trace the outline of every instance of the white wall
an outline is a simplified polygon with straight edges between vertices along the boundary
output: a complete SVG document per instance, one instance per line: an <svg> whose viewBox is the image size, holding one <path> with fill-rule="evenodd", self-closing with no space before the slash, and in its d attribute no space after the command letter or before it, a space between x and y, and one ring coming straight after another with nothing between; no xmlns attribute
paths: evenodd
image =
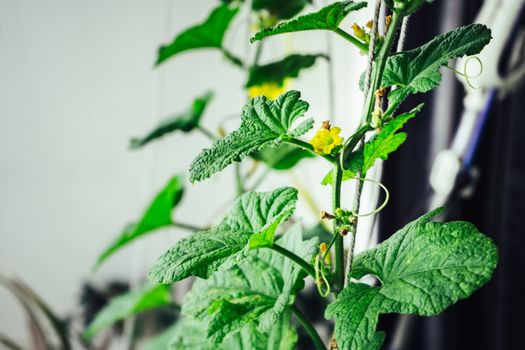
<svg viewBox="0 0 525 350"><path fill-rule="evenodd" d="M217 92L205 121L214 128L222 116L240 111L243 103L243 73L225 63L219 53L207 51L184 54L157 69L152 68L158 45L189 25L201 20L217 1L207 0L183 1L165 0L0 0L0 273L24 279L60 313L65 313L75 306L81 282L90 279L103 280L112 277L140 279L157 256L183 233L177 230L149 237L117 254L94 277L89 271L97 255L126 223L137 218L148 201L173 173L185 171L200 148L209 144L201 135L169 137L139 151L129 152L127 146L130 137L142 134L167 114L184 109L194 97L211 88ZM337 36L331 35L334 46L337 95L336 120L349 131L351 120L358 121L362 98L355 85L366 60ZM232 194L233 185L227 170L224 175L190 187L176 216L187 221L211 220ZM310 114L319 122L328 118L326 63L321 63L293 85L311 104ZM268 59L284 52L317 52L325 50L325 33L310 33L269 40L264 58ZM4 290L0 288L0 331L22 339L25 333L22 315L14 299ZM317 185L326 169L321 163L307 165L297 172L309 188L314 188L321 207L328 207L329 189L320 189ZM241 28L236 36L227 39L239 54L244 53L246 30ZM275 176L265 188L292 183L286 175ZM371 16L368 10L344 23L347 28L355 21L364 22Z"/></svg>

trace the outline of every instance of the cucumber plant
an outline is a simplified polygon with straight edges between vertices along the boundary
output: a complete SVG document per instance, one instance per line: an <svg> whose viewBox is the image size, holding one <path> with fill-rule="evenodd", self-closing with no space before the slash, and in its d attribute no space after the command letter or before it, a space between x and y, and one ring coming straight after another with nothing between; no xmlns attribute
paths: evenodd
<svg viewBox="0 0 525 350"><path fill-rule="evenodd" d="M170 304L169 286L190 277L197 278L181 307L182 319L169 330L162 346L174 349L294 349L297 341L296 325L303 327L317 349L341 349L364 350L381 349L386 334L376 328L380 314L395 313L429 316L438 314L461 299L465 299L490 280L498 259L496 246L470 222L441 222L434 219L444 210L438 208L411 222L374 248L355 255L353 245L345 249L344 238L356 239L360 199L358 195L351 208L343 207L341 190L345 181L355 180L361 186L377 160L385 160L405 142L407 134L400 129L423 109L423 105L402 112L403 103L409 95L428 92L439 85L442 78L440 70L454 59L479 53L491 40L491 30L482 24L468 25L436 37L423 46L406 51L394 52L393 47L402 22L430 0L385 0L391 14L385 20L385 33L378 33L378 17L364 26L354 24L348 32L341 24L344 18L376 2L354 1L334 2L314 12L298 15L309 4L308 0L277 1L273 0L254 0L249 2L223 1L204 22L185 31L159 50L157 65L185 51L205 48L219 50L230 63L246 72L249 99L242 109L240 127L220 137L201 125L201 118L212 95L208 93L196 99L187 112L169 118L148 134L132 141L132 148L139 148L169 133L201 131L213 140L213 144L199 153L190 165L189 178L192 183L206 180L232 165L237 166L238 196L225 217L216 226L204 228L172 219L171 211L180 202L183 192L182 180L176 175L154 200L142 219L128 227L99 258L98 265L127 244L159 228L174 225L194 231L161 255L148 274L152 285L118 298L97 317L86 333L88 338L115 321L145 310ZM341 36L360 53L369 53L370 67L360 83L366 99L361 115L359 127L353 132L307 117L309 105L297 90L286 91L286 82L325 56L292 54L280 61L259 65L260 42L271 36L313 30L325 30ZM317 203L324 210L322 219L333 221L329 242L321 242L319 237L305 237L300 223L292 223L299 191L291 187L281 187L269 192L245 191L238 163L249 159L263 162L276 169L291 169L301 158L319 157L326 163L327 173L321 184L332 187L332 203ZM260 29L250 40L259 47L252 64L238 57L224 46L224 37L229 25L243 6L249 7ZM307 277L312 278L322 296L330 302L323 315L335 324L332 339L322 339L308 319L295 303L296 295L304 288ZM318 130L309 141L303 136L318 124ZM364 276L372 276L376 283L363 283Z"/></svg>

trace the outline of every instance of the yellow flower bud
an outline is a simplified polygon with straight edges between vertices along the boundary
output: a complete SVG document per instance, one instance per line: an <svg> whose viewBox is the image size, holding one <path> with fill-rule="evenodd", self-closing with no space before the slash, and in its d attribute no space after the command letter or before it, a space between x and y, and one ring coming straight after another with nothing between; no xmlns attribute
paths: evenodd
<svg viewBox="0 0 525 350"><path fill-rule="evenodd" d="M366 34L363 28L356 23L354 23L351 28L352 28L354 33L356 37L362 40L366 40Z"/></svg>
<svg viewBox="0 0 525 350"><path fill-rule="evenodd" d="M326 256L324 260L324 264L329 265L331 265L331 254L329 251L327 255L328 247L328 246L325 242L321 243L319 248L320 250L321 258L325 256L326 253Z"/></svg>
<svg viewBox="0 0 525 350"><path fill-rule="evenodd" d="M385 17L385 25L387 29L388 29L392 19L392 15L389 15Z"/></svg>

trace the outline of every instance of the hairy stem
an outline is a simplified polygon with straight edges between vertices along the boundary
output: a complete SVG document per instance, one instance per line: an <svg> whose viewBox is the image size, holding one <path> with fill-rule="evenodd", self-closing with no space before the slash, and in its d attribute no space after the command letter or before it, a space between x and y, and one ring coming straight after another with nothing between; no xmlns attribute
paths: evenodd
<svg viewBox="0 0 525 350"><path fill-rule="evenodd" d="M245 65L244 65L243 61L232 53L227 49L223 47L221 50L223 53L225 58L230 62L236 66L242 69L243 69Z"/></svg>
<svg viewBox="0 0 525 350"><path fill-rule="evenodd" d="M375 103L375 91L380 88L382 78L390 52L394 42L398 27L401 22L403 17L395 12L393 12L392 19L384 42L382 45L375 63L376 63L373 71L371 83L366 102L366 109L363 117L366 122L370 122Z"/></svg>
<svg viewBox="0 0 525 350"><path fill-rule="evenodd" d="M288 258L297 264L311 276L315 279L315 270L313 266L297 255L289 250L283 247L276 244L274 244L270 247L266 247Z"/></svg>
<svg viewBox="0 0 525 350"><path fill-rule="evenodd" d="M296 305L292 305L291 308L292 312L301 324L304 329L311 338L314 343L317 350L326 350L326 347L323 341L315 329L313 325L299 309L298 309Z"/></svg>
<svg viewBox="0 0 525 350"><path fill-rule="evenodd" d="M234 167L235 175L235 179L236 191L238 196L242 195L245 191L243 177L241 171L241 164L239 163L235 163Z"/></svg>
<svg viewBox="0 0 525 350"><path fill-rule="evenodd" d="M386 65L389 56L392 48L398 27L404 17L394 12L391 23L384 42L377 58L375 61L375 66L372 74L372 78L366 101L363 119L364 123L370 123L372 114L375 104L375 91L380 88L382 78ZM348 252L347 265L344 273L345 277L344 284L345 285L349 282L352 270L353 259L354 255L355 243L357 236L358 217L356 217L352 226L352 238L351 245ZM355 197L352 209L355 214L359 214L361 200L361 196L364 183L364 180L359 180L357 184ZM367 175L359 170L357 177L361 179ZM364 135L359 144L362 148L364 144Z"/></svg>
<svg viewBox="0 0 525 350"><path fill-rule="evenodd" d="M368 45L364 42L353 36L347 32L339 28L338 28L333 31L354 45L362 51L365 52L369 51L368 50Z"/></svg>
<svg viewBox="0 0 525 350"><path fill-rule="evenodd" d="M216 136L210 131L206 128L200 125L198 125L197 128L200 132L212 141L214 142L218 140Z"/></svg>
<svg viewBox="0 0 525 350"><path fill-rule="evenodd" d="M287 138L282 140L287 143L295 146L312 153L313 154L317 156L321 156L322 157L331 163L333 163L336 161L334 157L330 155L322 155L315 152L314 148L311 144L296 138L291 137L293 138Z"/></svg>
<svg viewBox="0 0 525 350"><path fill-rule="evenodd" d="M333 223L333 235L336 236L335 245L335 272L334 291L336 294L342 290L344 283L345 276L344 273L344 237L339 234L339 229L340 221L334 218ZM332 209L334 213L341 206L341 196L342 178L343 174L341 166L338 161L334 166L334 173L332 187Z"/></svg>
<svg viewBox="0 0 525 350"><path fill-rule="evenodd" d="M205 228L192 225L193 224L183 223L182 223L178 221L172 223L172 226L186 230L191 231L201 231L205 230Z"/></svg>

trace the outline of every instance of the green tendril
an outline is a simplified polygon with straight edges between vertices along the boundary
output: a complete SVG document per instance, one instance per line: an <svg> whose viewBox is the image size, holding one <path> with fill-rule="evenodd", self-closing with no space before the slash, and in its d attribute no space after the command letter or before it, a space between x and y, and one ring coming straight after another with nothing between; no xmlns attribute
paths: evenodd
<svg viewBox="0 0 525 350"><path fill-rule="evenodd" d="M464 78L468 86L473 89L478 89L478 87L476 87L472 84L471 80L480 77L483 72L484 68L482 60L479 57L475 56L471 56L466 59L464 63L463 72L461 72L452 67L448 66L445 67L447 68L457 75ZM480 71L475 75L469 75L467 71L468 65L471 60L475 60L479 63Z"/></svg>
<svg viewBox="0 0 525 350"><path fill-rule="evenodd" d="M325 298L326 297L331 293L331 289L330 284L324 273L324 267L322 266L322 262L320 258L318 253L315 258L314 264L315 272L315 283L318 291L321 296ZM323 283L326 287L323 291Z"/></svg>
<svg viewBox="0 0 525 350"><path fill-rule="evenodd" d="M337 235L334 235L332 239L328 245L325 253L324 253L321 261L323 261L324 262L326 258L330 252L330 251L332 247L336 241L337 239Z"/></svg>
<svg viewBox="0 0 525 350"><path fill-rule="evenodd" d="M385 193L385 198L382 204L378 207L372 211L368 213L362 214L351 212L354 217L365 217L372 216L378 213L384 209L388 203L390 198L390 193L386 186L380 182L371 179L354 177L355 178L351 178L359 181L370 182L379 186Z"/></svg>

